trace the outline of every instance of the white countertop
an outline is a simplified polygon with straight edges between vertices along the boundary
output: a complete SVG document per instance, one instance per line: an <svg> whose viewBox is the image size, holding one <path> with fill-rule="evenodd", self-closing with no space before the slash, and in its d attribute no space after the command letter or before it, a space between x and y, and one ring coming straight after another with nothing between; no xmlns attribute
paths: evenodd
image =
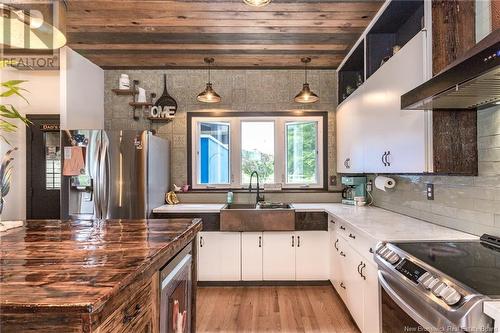
<svg viewBox="0 0 500 333"><path fill-rule="evenodd" d="M496 330L496 331L500 331L500 301L487 301L489 302L484 302L483 306L483 310L486 315L494 319L494 326Z"/></svg>
<svg viewBox="0 0 500 333"><path fill-rule="evenodd" d="M476 240L480 237L434 224L376 207L358 207L336 203L328 204L330 203L306 204L294 203L293 206L297 211L324 211L332 215L334 219L340 220L350 224L361 232L374 239L380 241L402 241L425 240Z"/></svg>
<svg viewBox="0 0 500 333"><path fill-rule="evenodd" d="M224 204L179 204L175 205L164 205L153 209L153 213L219 213L221 209L226 205Z"/></svg>
<svg viewBox="0 0 500 333"><path fill-rule="evenodd" d="M292 204L296 211L323 211L331 214L334 218L350 224L361 232L378 241L403 241L426 240L478 240L477 236L469 234L413 218L376 207L358 207L340 204L341 203L294 203ZM225 204L179 204L177 205L164 205L153 210L154 213L218 213L223 208Z"/></svg>

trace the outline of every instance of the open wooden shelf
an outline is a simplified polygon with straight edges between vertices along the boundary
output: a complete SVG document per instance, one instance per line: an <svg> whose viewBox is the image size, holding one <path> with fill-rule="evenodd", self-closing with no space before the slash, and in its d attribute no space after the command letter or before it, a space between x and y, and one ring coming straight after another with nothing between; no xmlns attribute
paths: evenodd
<svg viewBox="0 0 500 333"><path fill-rule="evenodd" d="M141 102L129 102L129 105L135 107L150 107L154 105L153 103Z"/></svg>
<svg viewBox="0 0 500 333"><path fill-rule="evenodd" d="M154 122L165 122L167 123L172 121L175 117L171 116L169 117L147 117L148 120Z"/></svg>
<svg viewBox="0 0 500 333"><path fill-rule="evenodd" d="M113 92L118 95L134 95L138 94L138 90L134 91L130 89L125 90L123 89L112 89Z"/></svg>
<svg viewBox="0 0 500 333"><path fill-rule="evenodd" d="M355 91L364 81L365 74L364 71L364 44L362 40L346 61L338 73L339 82L338 83L338 102L339 104Z"/></svg>

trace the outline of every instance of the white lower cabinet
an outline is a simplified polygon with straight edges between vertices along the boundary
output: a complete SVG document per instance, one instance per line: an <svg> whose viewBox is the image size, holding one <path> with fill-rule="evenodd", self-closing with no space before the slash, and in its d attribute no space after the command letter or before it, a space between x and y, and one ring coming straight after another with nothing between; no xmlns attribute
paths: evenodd
<svg viewBox="0 0 500 333"><path fill-rule="evenodd" d="M241 247L241 233L237 232L200 232L198 235L198 281L239 281L241 278L241 257L240 253Z"/></svg>
<svg viewBox="0 0 500 333"><path fill-rule="evenodd" d="M321 281L328 280L329 271L328 254L328 248L329 234L325 231L305 231L301 232L295 232L296 240L296 256L295 261L296 273L296 280L306 281L311 280Z"/></svg>
<svg viewBox="0 0 500 333"><path fill-rule="evenodd" d="M295 254L296 238L293 232L263 232L263 280L295 280Z"/></svg>
<svg viewBox="0 0 500 333"><path fill-rule="evenodd" d="M263 280L263 236L262 232L243 232L241 235L241 279L244 281L259 281Z"/></svg>
<svg viewBox="0 0 500 333"><path fill-rule="evenodd" d="M377 273L377 268L371 259L360 254L368 251L361 252L356 249L357 244L353 244L358 238L348 239L346 235L341 235L339 231L334 226L330 226L330 251L331 255L330 262L330 280L347 307L356 323L363 333L377 333L381 332L380 312L380 292ZM365 249L362 242L359 250Z"/></svg>

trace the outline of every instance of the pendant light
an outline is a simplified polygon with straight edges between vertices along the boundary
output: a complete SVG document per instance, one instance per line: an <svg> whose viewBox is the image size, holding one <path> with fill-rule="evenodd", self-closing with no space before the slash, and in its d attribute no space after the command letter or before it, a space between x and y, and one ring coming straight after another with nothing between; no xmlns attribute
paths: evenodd
<svg viewBox="0 0 500 333"><path fill-rule="evenodd" d="M213 90L211 81L211 77L210 66L214 63L214 59L212 58L204 58L204 62L207 64L208 68L208 82L207 82L205 90L199 94L198 93L197 99L198 101L206 103L217 103L221 101L221 97Z"/></svg>
<svg viewBox="0 0 500 333"><path fill-rule="evenodd" d="M250 6L259 7L263 7L267 5L272 1L270 0L243 0L244 3Z"/></svg>
<svg viewBox="0 0 500 333"><path fill-rule="evenodd" d="M3 31L0 34L0 44L13 48L26 49L49 50L58 49L66 44L66 38L62 32L50 24L44 21L42 15L36 15L38 11L27 12L23 10L20 10L5 4L0 4L0 27L3 27Z"/></svg>
<svg viewBox="0 0 500 333"><path fill-rule="evenodd" d="M305 82L301 91L294 98L295 102L300 103L312 103L316 102L320 99L319 98L315 93L311 91L309 85L307 81L307 64L311 62L311 58L307 57L301 58L301 62L304 63L305 78Z"/></svg>

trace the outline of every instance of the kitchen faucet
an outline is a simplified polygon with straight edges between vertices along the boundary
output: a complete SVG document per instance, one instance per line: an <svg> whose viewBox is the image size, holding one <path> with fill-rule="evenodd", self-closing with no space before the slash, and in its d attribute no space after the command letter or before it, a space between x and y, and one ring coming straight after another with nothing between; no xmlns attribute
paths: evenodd
<svg viewBox="0 0 500 333"><path fill-rule="evenodd" d="M252 190L252 180L255 173L256 177L257 184L256 199L256 204L259 204L260 201L264 201L264 197L262 196L261 198L260 193L259 175L257 171L253 171L250 176L249 187L249 192L253 191Z"/></svg>

